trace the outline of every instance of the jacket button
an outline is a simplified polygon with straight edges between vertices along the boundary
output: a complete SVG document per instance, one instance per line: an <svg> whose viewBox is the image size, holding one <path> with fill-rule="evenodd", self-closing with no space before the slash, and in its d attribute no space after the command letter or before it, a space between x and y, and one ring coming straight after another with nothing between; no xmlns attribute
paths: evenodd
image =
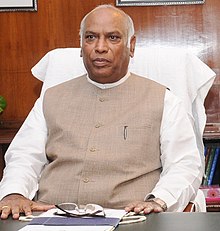
<svg viewBox="0 0 220 231"><path fill-rule="evenodd" d="M83 181L84 183L88 183L89 181L89 179L88 178L84 178Z"/></svg>
<svg viewBox="0 0 220 231"><path fill-rule="evenodd" d="M101 128L99 127L104 126L100 123L97 123L95 126L95 128Z"/></svg>
<svg viewBox="0 0 220 231"><path fill-rule="evenodd" d="M106 100L103 98L99 98L100 103L101 102L104 102Z"/></svg>
<svg viewBox="0 0 220 231"><path fill-rule="evenodd" d="M90 150L90 152L95 152L96 150L96 148L95 147L91 147Z"/></svg>

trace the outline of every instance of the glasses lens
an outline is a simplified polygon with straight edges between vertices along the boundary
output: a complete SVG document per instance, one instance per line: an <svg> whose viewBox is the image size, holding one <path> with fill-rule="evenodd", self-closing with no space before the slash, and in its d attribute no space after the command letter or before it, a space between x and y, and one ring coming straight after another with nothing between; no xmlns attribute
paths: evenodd
<svg viewBox="0 0 220 231"><path fill-rule="evenodd" d="M101 206L94 204L87 204L84 209L86 213L91 214L98 213L104 211L104 210Z"/></svg>
<svg viewBox="0 0 220 231"><path fill-rule="evenodd" d="M95 206L92 204L87 204L84 210L85 210L86 213L92 213L96 211L96 206Z"/></svg>
<svg viewBox="0 0 220 231"><path fill-rule="evenodd" d="M77 210L78 208L78 206L74 203L60 203L62 204L58 204L59 208L66 211L70 212L74 210Z"/></svg>

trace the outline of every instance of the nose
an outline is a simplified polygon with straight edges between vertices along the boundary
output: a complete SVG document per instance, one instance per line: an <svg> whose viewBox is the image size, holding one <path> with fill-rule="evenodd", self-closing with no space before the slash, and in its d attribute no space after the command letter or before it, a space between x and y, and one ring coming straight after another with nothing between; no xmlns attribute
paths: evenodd
<svg viewBox="0 0 220 231"><path fill-rule="evenodd" d="M96 44L95 51L98 53L104 53L108 52L108 48L109 50L108 45L108 44L106 40L103 38L99 38L101 39L98 39Z"/></svg>

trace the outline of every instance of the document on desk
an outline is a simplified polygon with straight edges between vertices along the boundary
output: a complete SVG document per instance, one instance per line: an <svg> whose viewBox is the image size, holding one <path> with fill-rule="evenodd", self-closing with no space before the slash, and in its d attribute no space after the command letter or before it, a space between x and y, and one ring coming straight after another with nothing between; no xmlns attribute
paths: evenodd
<svg viewBox="0 0 220 231"><path fill-rule="evenodd" d="M32 220L28 225L19 230L20 231L75 231L111 231L115 229L119 222L126 213L124 210L109 209L105 209L106 217L104 218L91 217L89 218L77 218L61 217L53 214L58 210L56 209L52 209L48 211L43 213L37 217Z"/></svg>

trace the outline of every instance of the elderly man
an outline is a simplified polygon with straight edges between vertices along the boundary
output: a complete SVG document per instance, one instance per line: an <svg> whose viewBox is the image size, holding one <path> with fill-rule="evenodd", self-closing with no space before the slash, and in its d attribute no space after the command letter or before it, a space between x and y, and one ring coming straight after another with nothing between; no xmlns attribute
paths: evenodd
<svg viewBox="0 0 220 231"><path fill-rule="evenodd" d="M130 58L134 55L136 39L132 19L122 11L110 5L102 5L97 7L85 16L81 23L80 35L81 39L81 53L87 74L48 89L43 98L39 101L41 105L36 113L36 122L30 126L30 130L20 131L6 154L6 166L0 190L2 199L0 203L1 218L6 219L11 213L14 219L18 219L20 211L28 215L35 210L40 211L52 208L55 204L65 202L74 202L81 205L93 203L112 208L123 208L127 211L144 212L144 213L168 211L183 211L190 200L194 198L201 182L202 174L201 160L197 149L195 136L186 112L181 101L163 86L151 80L141 77L129 72L128 67Z"/></svg>

